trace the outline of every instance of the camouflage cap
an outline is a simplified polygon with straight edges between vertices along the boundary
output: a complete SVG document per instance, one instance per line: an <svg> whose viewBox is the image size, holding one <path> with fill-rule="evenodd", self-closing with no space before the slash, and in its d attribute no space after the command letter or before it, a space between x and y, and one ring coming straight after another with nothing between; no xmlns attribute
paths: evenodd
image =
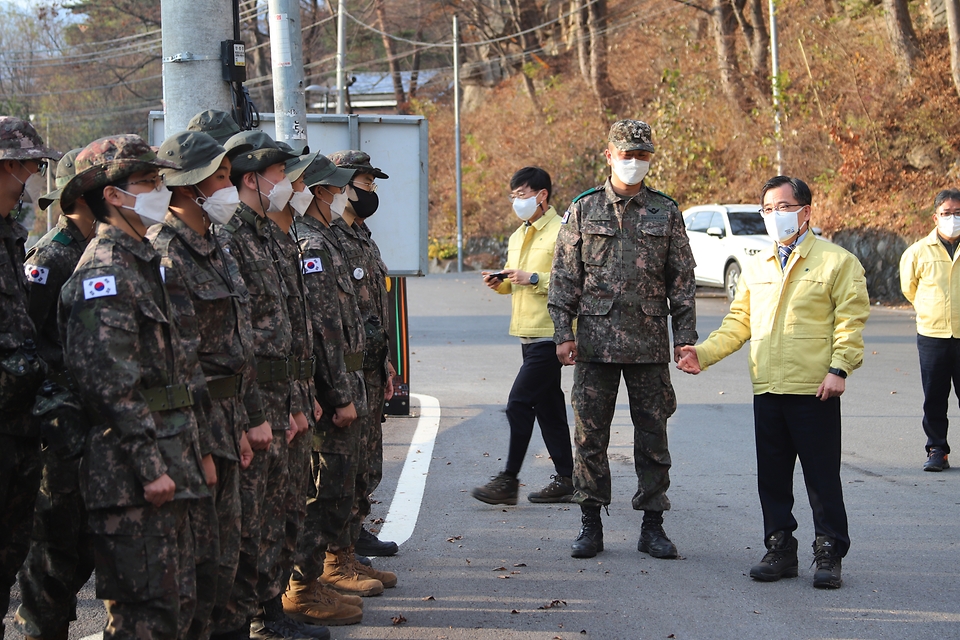
<svg viewBox="0 0 960 640"><path fill-rule="evenodd" d="M256 130L240 132L232 137L223 145L229 153L241 145L250 145L249 149L243 151L233 159L232 176L240 175L252 172L259 172L274 164L284 163L288 160L297 158L296 154L284 151L266 133Z"/></svg>
<svg viewBox="0 0 960 640"><path fill-rule="evenodd" d="M115 183L137 172L167 168L180 169L178 164L160 159L143 139L133 133L101 138L87 145L77 156L75 162L77 174L63 187L61 198L61 206L66 209L79 197L89 191Z"/></svg>
<svg viewBox="0 0 960 640"><path fill-rule="evenodd" d="M82 148L78 148L70 151L63 155L57 164L55 179L56 190L42 196L38 200L38 206L44 210L48 207L55 201L59 199L63 188L76 173L75 160L77 156L82 150Z"/></svg>
<svg viewBox="0 0 960 640"><path fill-rule="evenodd" d="M282 150L292 154L301 156L306 155L311 153L308 145L305 145L302 150L298 153L292 146L287 143L282 141L276 141L277 146Z"/></svg>
<svg viewBox="0 0 960 640"><path fill-rule="evenodd" d="M168 186L188 186L198 184L215 173L225 157L232 160L234 156L252 148L250 145L238 145L229 152L212 137L206 133L194 131L184 131L165 140L159 149L158 156L162 159L180 164L180 169L165 169L161 171Z"/></svg>
<svg viewBox="0 0 960 640"><path fill-rule="evenodd" d="M49 159L58 160L62 154L44 145L43 140L29 122L12 116L0 116L0 160L9 159L15 160L36 159Z"/></svg>
<svg viewBox="0 0 960 640"><path fill-rule="evenodd" d="M637 120L621 120L616 122L611 126L608 137L608 141L621 151L628 151L641 150L653 153L655 149L652 141L652 132L650 126L644 122Z"/></svg>
<svg viewBox="0 0 960 640"><path fill-rule="evenodd" d="M286 162L286 177L295 182L303 175L305 171L319 154L319 152L310 153L308 152L298 157L291 159Z"/></svg>
<svg viewBox="0 0 960 640"><path fill-rule="evenodd" d="M340 167L347 169L352 169L357 173L369 173L373 175L377 178L386 179L390 177L379 169L372 166L370 162L370 157L367 153L357 150L342 150L334 153L328 156L331 162Z"/></svg>
<svg viewBox="0 0 960 640"><path fill-rule="evenodd" d="M206 110L192 117L187 126L187 130L192 131L205 132L216 140L220 145L224 144L230 137L242 131L233 118L228 112L217 110Z"/></svg>
<svg viewBox="0 0 960 640"><path fill-rule="evenodd" d="M346 186L354 176L356 170L340 167L338 167L325 156L318 153L313 161L306 169L303 175L305 185L309 188L318 185L330 185L338 188Z"/></svg>

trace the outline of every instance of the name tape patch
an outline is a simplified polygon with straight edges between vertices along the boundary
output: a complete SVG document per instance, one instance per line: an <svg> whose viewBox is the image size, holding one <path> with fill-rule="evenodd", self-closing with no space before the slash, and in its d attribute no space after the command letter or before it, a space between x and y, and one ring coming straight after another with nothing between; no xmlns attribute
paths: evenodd
<svg viewBox="0 0 960 640"><path fill-rule="evenodd" d="M37 284L46 285L49 273L49 268L29 264L25 264L24 269L25 275L28 282Z"/></svg>
<svg viewBox="0 0 960 640"><path fill-rule="evenodd" d="M113 296L117 295L115 277L111 275L95 278L85 279L83 282L83 287L85 299L90 299L102 297Z"/></svg>
<svg viewBox="0 0 960 640"><path fill-rule="evenodd" d="M323 268L321 260L317 256L312 258L306 258L302 260L302 273L306 274L322 272Z"/></svg>

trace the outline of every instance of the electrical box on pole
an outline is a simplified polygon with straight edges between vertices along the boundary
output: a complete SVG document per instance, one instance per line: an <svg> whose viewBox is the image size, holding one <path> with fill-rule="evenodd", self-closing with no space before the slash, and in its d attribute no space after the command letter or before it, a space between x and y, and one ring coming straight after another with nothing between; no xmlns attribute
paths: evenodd
<svg viewBox="0 0 960 640"><path fill-rule="evenodd" d="M242 83L246 81L245 45L242 41L234 40L223 40L221 44L222 79L229 83Z"/></svg>

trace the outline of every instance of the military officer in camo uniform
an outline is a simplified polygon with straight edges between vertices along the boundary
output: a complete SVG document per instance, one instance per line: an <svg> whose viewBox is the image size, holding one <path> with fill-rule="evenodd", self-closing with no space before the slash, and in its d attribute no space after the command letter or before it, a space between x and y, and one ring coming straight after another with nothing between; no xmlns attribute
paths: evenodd
<svg viewBox="0 0 960 640"><path fill-rule="evenodd" d="M13 117L0 115L0 255L0 448L3 452L0 462L0 607L5 616L9 603L9 592L30 545L34 503L40 481L40 439L31 412L35 394L44 379L44 367L37 353L37 330L27 312L27 292L24 280L24 246L28 233L12 214L21 212L24 199L36 203L42 193L42 175L48 159L58 159L61 155L46 146L29 122ZM4 625L0 624L0 639Z"/></svg>
<svg viewBox="0 0 960 640"><path fill-rule="evenodd" d="M146 142L134 134L102 138L89 144L76 158L76 174L63 189L60 202L66 211L82 196L101 225L60 294L59 321L67 369L76 382L79 395L94 423L81 464L80 481L95 545L97 595L105 601L108 616L104 638L178 638L184 636L195 602L194 544L188 516L191 503L209 496L198 441L198 421L206 421L196 403L207 394L202 370L188 352L173 321L173 309L163 285L160 257L146 239L146 227L164 219L170 198L158 170L179 166L157 158Z"/></svg>
<svg viewBox="0 0 960 640"><path fill-rule="evenodd" d="M87 522L87 514L79 488L79 464L85 437L91 425L80 407L75 386L65 371L62 345L57 322L57 307L62 287L71 275L95 230L96 222L91 211L81 197L66 212L59 205L61 190L75 174L75 158L82 149L73 149L57 163L56 190L38 199L41 210L53 206L59 211L59 222L31 248L25 259L25 272L28 284L28 312L38 330L38 351L49 368L47 382L41 392L41 402L35 407L46 446L42 452L43 474L35 508L30 551L18 576L22 603L15 614L15 625L28 638L66 638L70 622L76 619L77 594L94 570L93 540Z"/></svg>
<svg viewBox="0 0 960 640"><path fill-rule="evenodd" d="M677 203L669 197L648 187L644 181L654 149L648 124L635 120L621 120L611 126L605 156L613 171L605 183L578 196L563 217L553 265L548 305L556 330L557 355L564 365L575 365L572 401L575 417L575 499L582 507L582 529L572 548L572 557L594 557L603 547L600 509L611 502L611 479L607 450L621 376L625 378L634 428L634 460L639 485L632 501L633 509L645 511L637 550L658 558L677 558L677 549L664 533L661 514L671 506L666 494L671 460L667 445L666 421L676 408L676 399L670 380L668 362L679 359L679 347L696 343L694 260ZM673 350L669 344L667 315L673 322ZM576 336L571 325L578 320Z"/></svg>

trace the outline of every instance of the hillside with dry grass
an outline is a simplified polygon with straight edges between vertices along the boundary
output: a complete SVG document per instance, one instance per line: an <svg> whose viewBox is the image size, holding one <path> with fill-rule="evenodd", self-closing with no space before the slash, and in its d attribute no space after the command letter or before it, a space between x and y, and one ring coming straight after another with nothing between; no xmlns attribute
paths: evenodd
<svg viewBox="0 0 960 640"><path fill-rule="evenodd" d="M546 167L554 178L554 203L560 211L580 192L601 182L608 172L602 153L609 124L617 118L639 118L651 124L657 149L647 184L673 195L683 208L709 202L756 202L760 184L776 173L773 115L767 78L761 83L745 79L746 110L722 94L713 34L703 12L672 0L644 3L610 1L609 74L619 104L630 105L618 113L603 113L578 73L575 53L539 56L523 70L535 85L540 108L536 108L519 74L484 92L480 106L462 115L463 151L464 228L466 237L503 235L517 225L506 198L510 174L524 164ZM805 179L814 190L814 222L830 235L844 229L881 229L914 238L929 229L933 197L939 189L956 184L960 165L960 101L951 81L947 28L932 26L921 4L910 6L923 53L911 84L900 84L879 7L869 3L831 3L784 0L778 10L783 118L784 172ZM455 237L455 172L452 104L422 102L418 108L430 118L431 236L445 241ZM742 70L749 68L744 45L738 44Z"/></svg>

